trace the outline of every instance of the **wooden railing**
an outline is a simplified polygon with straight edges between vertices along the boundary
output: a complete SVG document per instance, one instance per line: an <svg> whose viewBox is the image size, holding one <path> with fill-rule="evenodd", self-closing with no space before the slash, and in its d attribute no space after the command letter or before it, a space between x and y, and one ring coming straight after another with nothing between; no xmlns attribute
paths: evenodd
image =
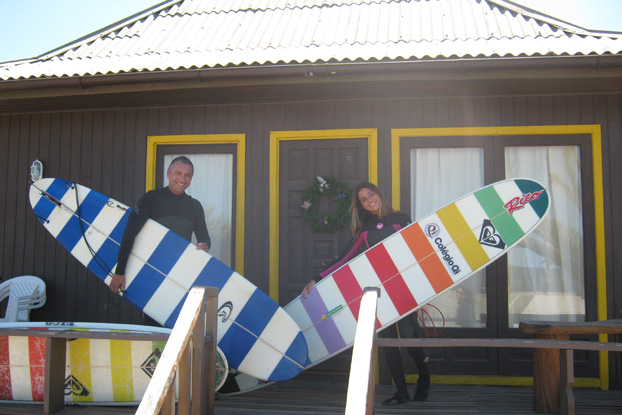
<svg viewBox="0 0 622 415"><path fill-rule="evenodd" d="M560 358L562 370L562 378L560 390L560 414L574 414L574 399L572 395L572 385L574 381L573 364L573 350L613 351L622 352L622 343L615 343L559 340L487 339L376 339L374 331L379 293L376 289L366 288L363 293L355 337L345 413L349 415L374 413L374 390L373 347L380 347L496 347L513 348L556 349L560 350Z"/></svg>
<svg viewBox="0 0 622 415"><path fill-rule="evenodd" d="M177 414L214 414L216 367L216 345L217 335L216 328L218 288L212 287L194 287L190 291L168 340L155 371L136 413L142 415L168 414L172 415L176 414L175 401L175 376L179 374L178 406Z"/></svg>
<svg viewBox="0 0 622 415"><path fill-rule="evenodd" d="M380 294L380 289L367 287L364 291L360 306L359 316L353 349L352 361L346 403L346 415L364 414L369 414L373 413L375 392L373 354L374 339L376 320L377 301Z"/></svg>

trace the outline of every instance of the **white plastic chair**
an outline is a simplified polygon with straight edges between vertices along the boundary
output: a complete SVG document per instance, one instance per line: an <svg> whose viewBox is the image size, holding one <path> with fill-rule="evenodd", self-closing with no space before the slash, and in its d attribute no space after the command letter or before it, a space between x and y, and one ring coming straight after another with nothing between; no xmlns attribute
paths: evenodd
<svg viewBox="0 0 622 415"><path fill-rule="evenodd" d="M46 301L46 286L43 280L34 276L18 276L10 279L0 284L0 303L8 297L8 302L6 312L4 318L0 318L0 322L8 322L29 321L29 314L31 309L42 307Z"/></svg>

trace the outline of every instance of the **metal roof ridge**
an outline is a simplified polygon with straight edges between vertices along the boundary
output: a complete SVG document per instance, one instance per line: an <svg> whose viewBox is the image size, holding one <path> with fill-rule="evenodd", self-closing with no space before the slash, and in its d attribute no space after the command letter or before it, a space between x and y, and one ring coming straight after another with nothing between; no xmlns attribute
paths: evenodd
<svg viewBox="0 0 622 415"><path fill-rule="evenodd" d="M62 54L72 49L78 48L82 45L104 37L118 30L131 25L133 23L160 12L162 10L172 6L177 3L183 2L185 0L166 0L162 2L142 11L104 27L75 40L67 43L58 47L33 58L27 58L23 60L34 59L41 61L49 59Z"/></svg>
<svg viewBox="0 0 622 415"><path fill-rule="evenodd" d="M488 2L507 9L515 13L541 21L565 31L571 32L579 35L594 36L598 37L601 36L616 35L621 36L622 32L610 31L599 31L585 28L563 20L551 16L510 0L484 0Z"/></svg>

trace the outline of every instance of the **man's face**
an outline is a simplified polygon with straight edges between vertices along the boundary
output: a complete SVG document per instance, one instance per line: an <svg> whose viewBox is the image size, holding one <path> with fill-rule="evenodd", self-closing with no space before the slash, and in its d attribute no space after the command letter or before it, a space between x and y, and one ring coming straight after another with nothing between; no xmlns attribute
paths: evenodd
<svg viewBox="0 0 622 415"><path fill-rule="evenodd" d="M183 194L186 188L190 185L193 175L193 168L189 165L185 163L178 161L171 166L170 171L167 171L167 177L169 181L168 187L172 193L179 195Z"/></svg>

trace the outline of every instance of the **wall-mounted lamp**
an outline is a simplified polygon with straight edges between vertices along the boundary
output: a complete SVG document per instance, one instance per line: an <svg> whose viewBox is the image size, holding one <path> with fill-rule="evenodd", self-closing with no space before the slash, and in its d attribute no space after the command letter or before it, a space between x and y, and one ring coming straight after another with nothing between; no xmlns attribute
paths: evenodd
<svg viewBox="0 0 622 415"><path fill-rule="evenodd" d="M43 177L43 167L42 162L37 159L37 160L33 161L32 165L30 167L30 172L32 181L35 182L39 180Z"/></svg>

